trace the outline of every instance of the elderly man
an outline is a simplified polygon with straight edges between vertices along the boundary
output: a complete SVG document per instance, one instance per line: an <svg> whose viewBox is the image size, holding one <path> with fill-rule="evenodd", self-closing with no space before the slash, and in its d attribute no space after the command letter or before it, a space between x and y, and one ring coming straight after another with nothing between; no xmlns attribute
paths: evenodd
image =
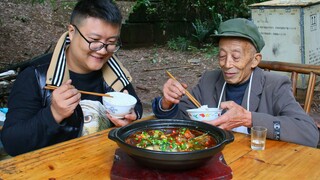
<svg viewBox="0 0 320 180"><path fill-rule="evenodd" d="M206 122L224 129L231 130L243 133L249 133L250 127L258 125L268 127L267 138L295 143L313 147L316 147L319 139L319 132L314 122L304 111L296 101L292 93L291 87L291 83L288 77L265 71L257 67L262 58L261 51L265 44L263 39L256 26L253 22L240 18L224 21L219 27L218 32L215 36L219 39L219 51L218 58L220 69L204 72L197 85L192 90L193 96L203 105L208 105L208 107L216 107L219 105L224 111L223 115L215 120ZM186 112L187 109L196 108L194 104L185 96L185 86L174 80L170 79L164 84L163 91L163 97L156 98L153 102L153 111L158 118L175 118L190 119Z"/></svg>

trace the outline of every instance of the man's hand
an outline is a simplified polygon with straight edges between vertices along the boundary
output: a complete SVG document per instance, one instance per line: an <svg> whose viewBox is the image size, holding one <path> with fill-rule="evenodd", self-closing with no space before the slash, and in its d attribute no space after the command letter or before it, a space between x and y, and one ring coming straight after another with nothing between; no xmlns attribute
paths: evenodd
<svg viewBox="0 0 320 180"><path fill-rule="evenodd" d="M120 127L127 125L131 123L136 120L137 116L135 112L133 110L132 112L124 116L124 119L120 119L113 117L108 113L107 112L107 117L108 117L110 121L112 121L115 126Z"/></svg>
<svg viewBox="0 0 320 180"><path fill-rule="evenodd" d="M220 106L220 108L226 110L226 112L221 116L215 120L213 121L207 121L207 123L214 125L226 130L232 130L232 129L240 126L251 127L252 125L252 118L251 113L252 112L248 111L241 106L237 104L233 101L228 101L226 102L222 102Z"/></svg>
<svg viewBox="0 0 320 180"><path fill-rule="evenodd" d="M72 80L68 80L67 82L63 84L52 92L51 103L51 109L53 116L57 123L61 123L62 120L72 115L76 107L79 103L81 99L81 95L78 91L73 85L71 85Z"/></svg>
<svg viewBox="0 0 320 180"><path fill-rule="evenodd" d="M174 104L178 104L183 95L187 92L184 90L188 87L187 86L186 84L181 84L177 81L172 79L170 79L164 84L163 89L163 96L162 103L161 105L162 109L170 109L173 105Z"/></svg>
<svg viewBox="0 0 320 180"><path fill-rule="evenodd" d="M112 121L115 126L124 126L128 124L129 124L137 119L137 116L134 110L131 111L133 112L129 112L131 113L125 115L124 118L125 119L120 119L112 117L107 111L107 117L108 117L110 121ZM128 94L128 92L129 91L125 90L122 92Z"/></svg>

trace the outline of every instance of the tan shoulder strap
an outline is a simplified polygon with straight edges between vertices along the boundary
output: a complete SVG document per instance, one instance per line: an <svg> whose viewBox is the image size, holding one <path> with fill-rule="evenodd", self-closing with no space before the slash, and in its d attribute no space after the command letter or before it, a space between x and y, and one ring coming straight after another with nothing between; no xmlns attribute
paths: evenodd
<svg viewBox="0 0 320 180"><path fill-rule="evenodd" d="M113 55L108 61L103 68L103 75L104 79L108 85L112 87L115 91L120 91L132 81L132 78L128 70L126 69L115 55Z"/></svg>
<svg viewBox="0 0 320 180"><path fill-rule="evenodd" d="M66 38L67 38L68 32L65 32L60 38L54 50L49 67L48 71L47 72L46 84L55 85L55 86L59 86L64 82L65 82L69 79L70 79L67 65L65 55L65 51L66 47L69 43Z"/></svg>

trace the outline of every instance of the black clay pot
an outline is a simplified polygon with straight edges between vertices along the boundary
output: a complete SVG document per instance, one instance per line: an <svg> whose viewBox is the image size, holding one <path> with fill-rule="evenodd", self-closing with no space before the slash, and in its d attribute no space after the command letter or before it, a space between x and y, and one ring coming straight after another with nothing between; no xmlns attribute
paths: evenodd
<svg viewBox="0 0 320 180"><path fill-rule="evenodd" d="M167 119L157 119L155 120L150 120L133 123L123 127L113 129L109 132L108 137L117 143L119 147L123 150L138 163L146 167L164 170L184 170L199 167L207 162L212 157L223 149L225 145L234 141L234 135L229 131L223 130L209 124L197 121L191 120ZM207 149L195 151L187 152L168 152L149 150L135 147L126 143L125 140L129 135L138 131L149 129L174 128L176 127L186 127L192 129L199 130L207 133L213 137L216 141L217 145Z"/></svg>

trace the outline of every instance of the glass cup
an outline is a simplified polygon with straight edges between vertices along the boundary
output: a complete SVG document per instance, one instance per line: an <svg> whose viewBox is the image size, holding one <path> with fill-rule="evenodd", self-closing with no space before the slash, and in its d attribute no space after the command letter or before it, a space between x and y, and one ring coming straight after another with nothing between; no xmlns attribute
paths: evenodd
<svg viewBox="0 0 320 180"><path fill-rule="evenodd" d="M253 126L251 129L251 149L256 150L263 150L265 149L266 139L267 132L267 128L260 126Z"/></svg>

